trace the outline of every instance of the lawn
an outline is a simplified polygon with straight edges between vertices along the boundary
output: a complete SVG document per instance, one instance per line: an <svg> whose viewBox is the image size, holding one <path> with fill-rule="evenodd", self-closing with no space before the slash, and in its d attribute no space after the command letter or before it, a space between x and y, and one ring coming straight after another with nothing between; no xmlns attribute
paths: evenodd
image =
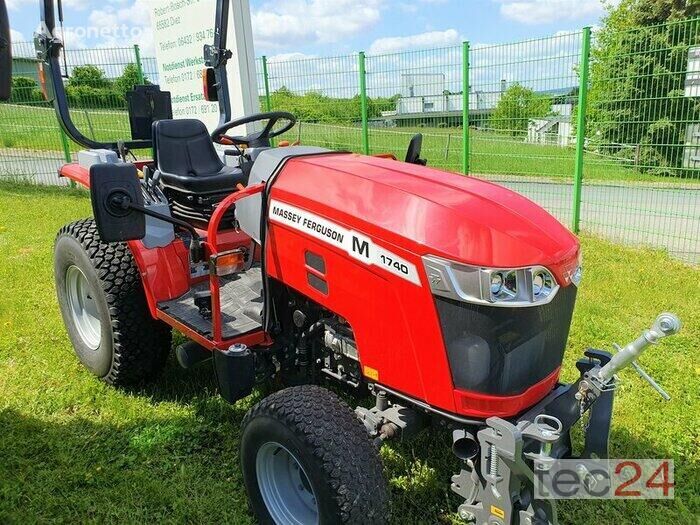
<svg viewBox="0 0 700 525"><path fill-rule="evenodd" d="M52 243L57 230L65 223L90 214L90 204L84 192L0 184L0 280L3 290L0 306L0 523L75 522L150 523L251 523L238 465L239 428L243 415L260 394L231 406L218 397L210 370L182 371L172 359L160 381L139 391L119 391L105 386L85 371L74 356L59 315L52 282ZM700 271L672 260L662 253L625 248L590 237L583 237L585 271L566 356L565 379L575 378L574 361L586 347L610 348L612 342L624 343L639 334L661 310L678 312L685 324L682 334L649 351L642 361L648 371L671 393L673 400L666 403L631 371L624 372L624 383L617 395L611 451L614 458L673 458L676 464L676 498L672 501L565 502L559 509L562 523L633 523L646 524L695 523L700 509L700 435L699 414L700 368L697 342L700 338ZM381 450L392 491L394 523L458 523L453 513L460 501L449 490L450 476L459 468L450 451L448 435L423 433L414 441L404 444L390 443Z"/></svg>
<svg viewBox="0 0 700 525"><path fill-rule="evenodd" d="M470 130L471 159L470 172L476 174L490 174L521 177L543 177L571 182L574 176L574 148L525 143L523 138L482 131ZM456 128L369 128L371 153L393 153L400 158L404 157L410 138L418 131L424 135L423 155L431 166L457 171L462 170L462 131ZM3 124L0 146L7 148L20 148L61 152L62 146L59 130L52 109L42 106L0 105L0 120ZM295 140L299 137L304 144L360 152L362 141L360 126L302 122L284 138ZM683 179L672 177L657 177L628 168L618 159L586 153L584 157L584 174L586 181L650 182L696 184L700 183L700 177L693 179ZM88 138L112 141L131 137L127 112L73 109L71 113L77 128ZM74 154L81 148L72 142L69 147ZM0 166L2 162L2 149L0 149Z"/></svg>
<svg viewBox="0 0 700 525"><path fill-rule="evenodd" d="M0 104L0 122L2 122L2 133L0 137L0 146L7 148L22 148L47 151L62 151L62 144L59 128L53 109L43 103L35 105L27 105L23 106ZM88 138L100 140L109 140L126 139L130 137L130 127L127 112L113 111L71 109L71 115L77 128ZM71 142L70 147L74 153L83 148Z"/></svg>

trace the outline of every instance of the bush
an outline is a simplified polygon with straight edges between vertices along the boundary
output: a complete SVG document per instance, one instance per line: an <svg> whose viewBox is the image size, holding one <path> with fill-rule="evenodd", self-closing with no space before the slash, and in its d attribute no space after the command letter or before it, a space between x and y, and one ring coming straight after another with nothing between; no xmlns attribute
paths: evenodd
<svg viewBox="0 0 700 525"><path fill-rule="evenodd" d="M682 0L622 0L611 8L596 36L592 51L587 134L596 149L605 154L616 155L622 146L639 148L636 168L642 172L664 176L700 176L697 170L683 169L683 157L688 123L700 121L700 105L695 98L684 96L689 48L697 44L696 22L683 20L694 15L698 7Z"/></svg>
<svg viewBox="0 0 700 525"><path fill-rule="evenodd" d="M100 109L125 109L125 102L122 94L116 91L112 88L95 88L83 85L79 86L75 86L67 85L66 92L69 104L72 107Z"/></svg>
<svg viewBox="0 0 700 525"><path fill-rule="evenodd" d="M34 79L29 77L16 76L12 78L12 92L10 100L11 103L29 103L40 102L44 100L43 94L39 88L37 83Z"/></svg>
<svg viewBox="0 0 700 525"><path fill-rule="evenodd" d="M288 111L296 116L298 120L305 122L340 123L352 123L361 121L361 100L359 95L349 98L332 98L317 92L308 92L302 95L296 94L284 86L270 94L271 105L274 110ZM367 112L369 118L379 117L382 110L392 109L396 107L396 96L389 98L379 97L367 100ZM260 98L261 107L266 107L265 97Z"/></svg>
<svg viewBox="0 0 700 525"><path fill-rule="evenodd" d="M114 81L115 90L125 97L128 92L132 91L134 87L141 84L141 80L137 65L132 62L125 67L121 76ZM145 77L143 82L146 84L151 84Z"/></svg>
<svg viewBox="0 0 700 525"><path fill-rule="evenodd" d="M74 67L68 82L68 86L75 88L82 87L88 87L96 89L104 89L109 88L111 83L107 78L103 70L93 65L88 64Z"/></svg>

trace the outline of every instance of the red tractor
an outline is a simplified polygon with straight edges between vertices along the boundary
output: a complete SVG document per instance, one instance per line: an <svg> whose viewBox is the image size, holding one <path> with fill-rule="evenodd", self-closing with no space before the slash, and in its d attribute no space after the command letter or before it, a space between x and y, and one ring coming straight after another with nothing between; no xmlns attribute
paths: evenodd
<svg viewBox="0 0 700 525"><path fill-rule="evenodd" d="M570 428L583 417L589 418L582 457L606 457L616 371L637 357L645 346L679 330L677 318L665 313L646 334L615 355L588 349L577 365L581 377L571 385L558 382L581 274L581 251L576 237L537 204L499 185L426 167L420 156L420 136L412 140L405 162L305 146L271 147L271 140L295 125L294 115L278 111L231 121L226 86L228 0L218 0L216 42L205 48L207 96L220 102L221 124L211 135L200 121L167 119L168 95L153 86L136 88L131 95L132 122L147 120L147 139L137 128L131 141L99 144L81 135L70 119L59 63L61 42L53 36L54 2L43 0L43 29L36 41L49 95L66 132L87 149L59 173L90 190L94 216L62 227L55 242L55 282L62 315L77 356L93 374L116 387L150 380L162 369L170 352L173 328L190 340L175 351L184 368L211 361L222 397L232 403L249 395L257 384L276 380L288 386L257 403L244 419L240 458L253 513L262 524L383 523L388 516L388 493L377 448L387 439L407 439L426 426L451 433L460 471L452 478L452 489L464 499L458 514L470 522L496 524L557 522L553 501L533 497L534 472L572 454ZM322 384L347 391L349 398L373 397L373 402L353 409ZM127 162L129 150L153 147L154 160ZM228 131L248 122L264 123L253 135L233 136ZM213 143L228 146L222 157Z"/></svg>

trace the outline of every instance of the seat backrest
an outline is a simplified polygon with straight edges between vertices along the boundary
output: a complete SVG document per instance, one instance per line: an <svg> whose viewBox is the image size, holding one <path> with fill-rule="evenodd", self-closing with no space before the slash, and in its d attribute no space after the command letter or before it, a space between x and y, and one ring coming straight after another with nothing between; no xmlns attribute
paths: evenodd
<svg viewBox="0 0 700 525"><path fill-rule="evenodd" d="M153 123L153 145L156 165L161 172L170 173L182 176L204 176L220 172L224 165L215 149L207 129L201 121L194 119L179 119L175 120L160 120Z"/></svg>

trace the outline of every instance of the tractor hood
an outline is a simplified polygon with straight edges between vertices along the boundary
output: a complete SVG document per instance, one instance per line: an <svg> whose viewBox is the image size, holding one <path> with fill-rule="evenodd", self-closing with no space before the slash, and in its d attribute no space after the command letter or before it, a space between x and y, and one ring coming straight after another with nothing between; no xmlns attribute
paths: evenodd
<svg viewBox="0 0 700 525"><path fill-rule="evenodd" d="M331 154L289 159L275 181L274 191L281 199L285 197L314 213L339 219L347 227L422 256L429 254L476 266L508 268L543 265L553 271L560 282L568 284L570 272L577 262L579 247L576 237L551 215L532 201L504 187L479 179L388 159L351 154Z"/></svg>

